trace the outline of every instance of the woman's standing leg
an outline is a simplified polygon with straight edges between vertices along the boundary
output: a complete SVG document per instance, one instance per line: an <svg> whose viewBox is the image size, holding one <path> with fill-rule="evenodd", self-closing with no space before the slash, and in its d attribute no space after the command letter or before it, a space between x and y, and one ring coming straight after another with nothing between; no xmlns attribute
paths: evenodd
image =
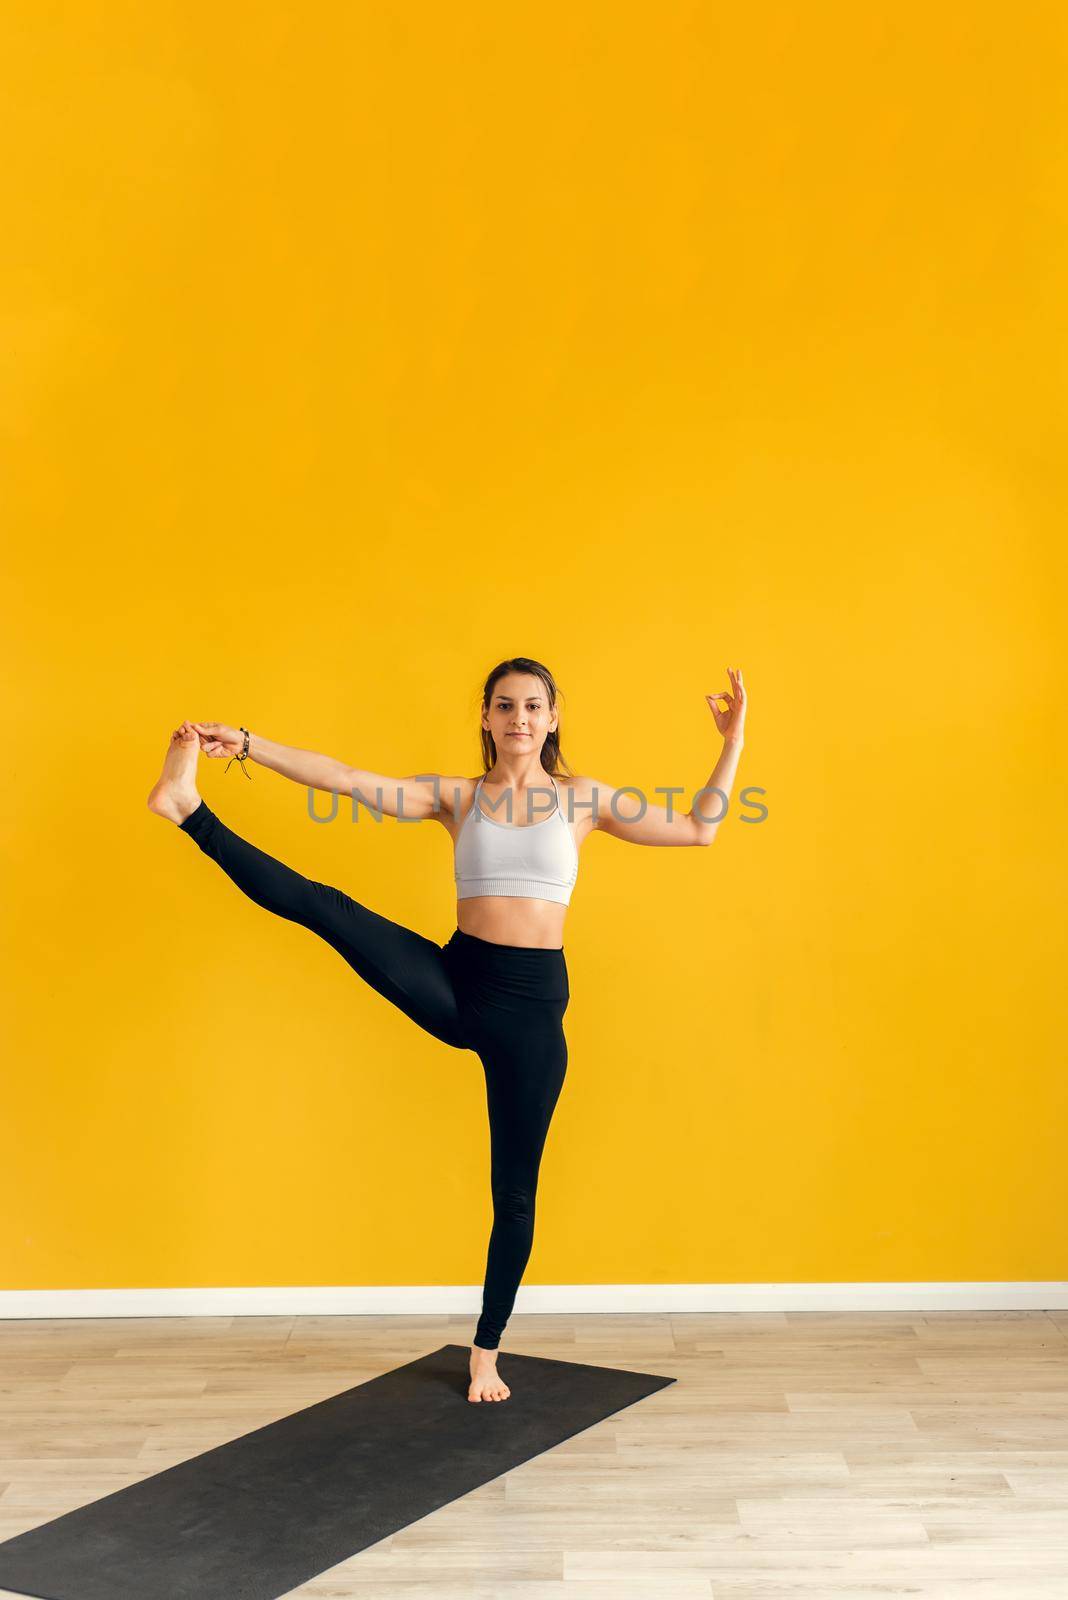
<svg viewBox="0 0 1068 1600"><path fill-rule="evenodd" d="M510 1316L533 1245L538 1174L548 1130L565 1079L568 1055L562 1020L566 1002L542 1002L505 1016L505 1026L494 1029L495 1038L483 1041L479 1051L485 1071L491 1142L491 1188L494 1220L489 1243L482 1309L473 1341L479 1349L496 1350Z"/></svg>

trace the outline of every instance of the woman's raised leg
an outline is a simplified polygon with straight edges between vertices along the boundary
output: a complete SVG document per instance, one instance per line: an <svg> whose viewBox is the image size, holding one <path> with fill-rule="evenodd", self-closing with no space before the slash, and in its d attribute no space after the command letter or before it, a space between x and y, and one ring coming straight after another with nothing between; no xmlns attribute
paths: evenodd
<svg viewBox="0 0 1068 1600"><path fill-rule="evenodd" d="M276 915L306 927L334 948L370 986L428 1032L456 1049L465 1047L456 998L440 946L431 940L372 911L337 888L307 878L239 836L220 819L195 790L195 773L199 742L195 733L189 741L177 733L172 739L163 774L149 797L149 808L170 818L211 858L252 901Z"/></svg>

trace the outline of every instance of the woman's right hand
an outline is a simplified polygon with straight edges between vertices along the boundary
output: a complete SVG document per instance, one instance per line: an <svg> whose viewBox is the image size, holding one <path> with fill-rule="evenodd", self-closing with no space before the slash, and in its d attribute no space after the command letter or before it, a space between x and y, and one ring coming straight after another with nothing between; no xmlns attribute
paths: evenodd
<svg viewBox="0 0 1068 1600"><path fill-rule="evenodd" d="M191 722L189 725L198 733L202 753L209 757L222 758L231 757L242 752L244 745L244 736L241 731L217 722Z"/></svg>

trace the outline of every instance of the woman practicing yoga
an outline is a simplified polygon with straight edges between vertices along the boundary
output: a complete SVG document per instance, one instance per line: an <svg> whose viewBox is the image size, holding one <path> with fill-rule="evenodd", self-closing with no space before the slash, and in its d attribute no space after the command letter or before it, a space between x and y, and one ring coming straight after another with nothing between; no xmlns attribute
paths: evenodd
<svg viewBox="0 0 1068 1600"><path fill-rule="evenodd" d="M493 1215L482 1306L471 1351L469 1401L504 1400L511 1392L496 1370L497 1352L532 1248L538 1173L549 1125L564 1081L568 1052L562 1021L570 999L562 933L583 838L595 829L639 845L708 845L725 813L743 741L746 698L740 672L728 669L732 689L705 696L725 743L715 770L687 813L651 804L634 788L615 789L587 777L557 778L563 770L555 680L542 664L522 656L499 663L485 682L481 712L482 775L477 778L431 776L394 779L218 723L184 721L173 733L161 776L148 797L149 809L175 823L258 905L315 933L333 947L368 984L433 1036L457 1049L476 1052L484 1068L489 1116ZM307 879L237 835L206 805L195 785L200 752L210 757L254 761L304 786L357 797L379 814L437 820L453 840L458 926L443 946L369 909L338 889Z"/></svg>

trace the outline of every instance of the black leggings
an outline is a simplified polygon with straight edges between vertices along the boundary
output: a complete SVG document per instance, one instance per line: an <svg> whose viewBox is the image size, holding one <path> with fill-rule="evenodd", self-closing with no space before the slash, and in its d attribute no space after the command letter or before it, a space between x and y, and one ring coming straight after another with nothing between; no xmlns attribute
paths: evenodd
<svg viewBox="0 0 1068 1600"><path fill-rule="evenodd" d="M434 1037L455 1048L477 1052L484 1068L490 1128L493 1215L482 1307L473 1342L482 1348L497 1349L532 1249L538 1172L548 1129L566 1075L567 1047L562 1022L570 997L564 950L496 944L455 930L444 946L378 914L333 887L308 879L233 833L203 801L180 825L254 903L307 928L329 943L367 983Z"/></svg>

